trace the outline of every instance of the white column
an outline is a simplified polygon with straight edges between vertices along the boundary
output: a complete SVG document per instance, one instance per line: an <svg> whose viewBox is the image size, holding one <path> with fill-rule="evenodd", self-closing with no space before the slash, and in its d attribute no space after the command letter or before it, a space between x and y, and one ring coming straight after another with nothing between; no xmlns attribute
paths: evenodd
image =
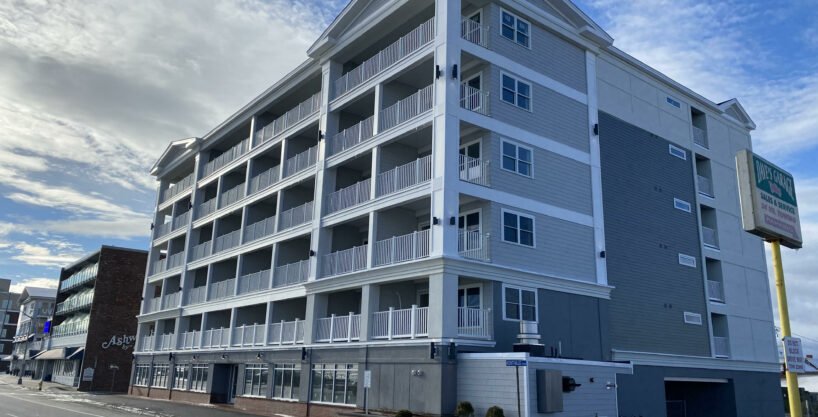
<svg viewBox="0 0 818 417"><path fill-rule="evenodd" d="M308 294L306 298L306 306L304 326L304 344L308 345L314 343L315 333L315 322L317 319L326 317L327 307L327 294Z"/></svg>
<svg viewBox="0 0 818 417"><path fill-rule="evenodd" d="M596 267L596 280L598 284L607 285L607 274L606 259L600 255L605 249L605 242L602 187L600 152L599 135L594 133L594 128L598 123L598 100L596 78L596 54L586 50L586 68L588 92L588 111L591 166L592 196Z"/></svg>
<svg viewBox="0 0 818 417"><path fill-rule="evenodd" d="M374 102L373 127L373 136L380 133L380 114L383 107L383 89L384 87L382 83L378 83L375 87Z"/></svg>
<svg viewBox="0 0 818 417"><path fill-rule="evenodd" d="M450 273L443 273L441 274L434 274L429 276L429 307L428 326L429 338L452 338L457 336L457 302L458 276Z"/></svg>
<svg viewBox="0 0 818 417"><path fill-rule="evenodd" d="M362 287L360 325L360 342L371 340L372 330L372 324L373 313L377 312L379 307L379 301L380 287L377 285L371 284L367 284Z"/></svg>

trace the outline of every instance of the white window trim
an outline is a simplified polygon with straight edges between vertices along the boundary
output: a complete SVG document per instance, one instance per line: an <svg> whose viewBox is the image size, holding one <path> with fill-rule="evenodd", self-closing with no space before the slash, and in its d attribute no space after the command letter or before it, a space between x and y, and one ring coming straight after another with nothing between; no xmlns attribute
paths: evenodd
<svg viewBox="0 0 818 417"><path fill-rule="evenodd" d="M524 321L538 323L539 310L538 297L538 292L536 288L526 287L522 287L513 285L503 284L502 287L502 302L503 320L506 321L517 322ZM522 320L522 309L520 309L520 314L521 318L519 319L508 318L506 310L506 299L505 290L508 288L519 290L520 302L520 306L522 306L522 291L529 291L534 293L535 320L532 321Z"/></svg>
<svg viewBox="0 0 818 417"><path fill-rule="evenodd" d="M476 283L478 284L469 284L459 285L458 287L458 291L462 289L464 292L468 289L473 288L478 288L480 293L479 302L479 309L482 309L484 304L483 299L484 293L482 284Z"/></svg>
<svg viewBox="0 0 818 417"><path fill-rule="evenodd" d="M692 204L684 200L678 199L679 198L674 198L674 208L688 213L692 213ZM679 207L679 205L685 206L688 208L683 208Z"/></svg>
<svg viewBox="0 0 818 417"><path fill-rule="evenodd" d="M696 257L689 255L681 253L679 253L678 256L678 261L680 265L693 268L697 268L697 261ZM690 264L683 262L683 259L691 261L690 262Z"/></svg>
<svg viewBox="0 0 818 417"><path fill-rule="evenodd" d="M685 311L683 314L683 319L685 324L698 325L700 326L703 325L703 319L701 314Z"/></svg>
<svg viewBox="0 0 818 417"><path fill-rule="evenodd" d="M461 229L459 228L459 221L460 217L464 217L464 227L465 225L465 217L469 214L478 213L479 222L478 226L478 233L482 236L483 231L482 230L483 224L484 222L482 214L482 208L478 208L476 209L470 210L463 212L458 213L456 222L457 221L458 223L454 225L458 227L458 234ZM465 226L462 230L466 230Z"/></svg>
<svg viewBox="0 0 818 417"><path fill-rule="evenodd" d="M529 178L534 179L534 167L535 153L534 148L505 138L501 138L500 155L500 168L505 171L521 176L525 178ZM506 142L516 147L525 149L529 151L531 155L531 161L529 162L530 168L530 175L523 174L518 171L505 168L503 163L503 159L505 155L503 151L503 146ZM515 154L515 160L519 161L519 153L518 151L516 156Z"/></svg>
<svg viewBox="0 0 818 417"><path fill-rule="evenodd" d="M683 160L687 160L687 151L682 148L679 147L672 144L667 145L669 146L668 151L670 155L678 158ZM677 155L672 151L676 150L684 154L684 157Z"/></svg>
<svg viewBox="0 0 818 417"><path fill-rule="evenodd" d="M508 244L511 244L523 247L525 248L536 249L536 216L526 213L504 208L501 208L501 242ZM527 245L517 242L512 242L505 240L505 213L515 214L513 215L529 218L532 220L532 246ZM519 231L519 218L517 228Z"/></svg>
<svg viewBox="0 0 818 417"><path fill-rule="evenodd" d="M532 50L533 37L532 34L533 30L533 26L528 20L521 18L515 13L511 12L504 8L500 8L501 12L499 17L500 21L498 26L500 31L500 38L504 39L514 44L527 49ZM514 39L510 39L502 34L502 29L504 25L503 20L503 13L506 13L510 15L515 18L514 33ZM516 20L519 20L527 24L529 28L528 39L528 45L520 44L517 40L517 35Z"/></svg>
<svg viewBox="0 0 818 417"><path fill-rule="evenodd" d="M500 101L505 104L510 105L518 109L526 111L533 113L533 109L534 99L533 97L534 83L523 78L501 70L500 89ZM511 103L503 99L503 95L502 94L504 89L503 80L503 76L506 76L515 80L515 90L514 103ZM518 84L521 82L528 85L530 93L528 97L529 101L529 108L527 109L522 107L518 105L517 99L518 91Z"/></svg>

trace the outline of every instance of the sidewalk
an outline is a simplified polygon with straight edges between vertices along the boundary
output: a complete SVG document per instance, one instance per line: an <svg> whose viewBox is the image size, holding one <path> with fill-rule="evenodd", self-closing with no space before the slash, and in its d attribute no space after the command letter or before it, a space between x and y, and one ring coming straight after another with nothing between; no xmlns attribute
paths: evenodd
<svg viewBox="0 0 818 417"><path fill-rule="evenodd" d="M76 391L76 388L52 382L43 382L42 387L42 391L60 391L65 392ZM22 387L32 390L40 390L40 379L33 379L29 376L22 378ZM0 384L14 385L18 385L18 378L19 377L4 373L0 375Z"/></svg>

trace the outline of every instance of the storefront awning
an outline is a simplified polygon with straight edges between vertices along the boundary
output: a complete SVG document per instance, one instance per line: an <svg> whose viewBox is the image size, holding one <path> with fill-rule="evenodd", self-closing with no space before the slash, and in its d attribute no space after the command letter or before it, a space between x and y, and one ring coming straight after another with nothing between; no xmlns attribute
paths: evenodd
<svg viewBox="0 0 818 417"><path fill-rule="evenodd" d="M41 352L36 356L32 359L39 360L62 360L66 358L66 353L65 348L56 348L58 349L53 349Z"/></svg>
<svg viewBox="0 0 818 417"><path fill-rule="evenodd" d="M84 351L84 347L78 347L73 353L69 354L66 358L68 360L77 360L81 359Z"/></svg>

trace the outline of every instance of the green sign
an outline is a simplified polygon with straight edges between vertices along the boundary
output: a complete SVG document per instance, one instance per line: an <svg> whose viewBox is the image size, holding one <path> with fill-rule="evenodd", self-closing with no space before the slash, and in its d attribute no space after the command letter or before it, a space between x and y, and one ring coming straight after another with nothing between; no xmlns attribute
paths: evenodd
<svg viewBox="0 0 818 417"><path fill-rule="evenodd" d="M755 155L753 155L753 164L755 173L756 185L759 189L768 193L774 195L790 205L797 207L797 203L795 194L793 177L789 174Z"/></svg>

